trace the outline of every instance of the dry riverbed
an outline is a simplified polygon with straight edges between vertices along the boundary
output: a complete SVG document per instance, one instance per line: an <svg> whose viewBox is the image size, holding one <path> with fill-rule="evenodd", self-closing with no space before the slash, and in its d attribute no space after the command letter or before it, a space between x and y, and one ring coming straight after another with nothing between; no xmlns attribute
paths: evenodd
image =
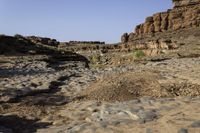
<svg viewBox="0 0 200 133"><path fill-rule="evenodd" d="M37 132L60 133L64 132L71 133L128 133L132 132L143 133L200 133L200 127L200 58L175 58L164 60L147 61L140 63L133 63L128 65L102 69L88 69L83 62L65 61L50 62L42 56L10 57L2 57L0 59L0 132L7 133L26 133Z"/></svg>

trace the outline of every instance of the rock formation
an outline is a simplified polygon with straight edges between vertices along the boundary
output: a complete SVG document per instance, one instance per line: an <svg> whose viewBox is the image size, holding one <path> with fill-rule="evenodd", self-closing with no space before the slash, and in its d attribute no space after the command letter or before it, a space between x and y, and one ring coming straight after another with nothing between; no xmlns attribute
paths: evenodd
<svg viewBox="0 0 200 133"><path fill-rule="evenodd" d="M121 38L121 42L124 43L135 40L137 38L141 36L142 36L155 33L161 33L167 31L175 31L181 29L196 27L200 27L200 0L173 0L174 6L174 8L165 12L162 12L154 14L153 16L147 17L144 23L137 26L136 27L134 32L127 35L127 33L123 34Z"/></svg>
<svg viewBox="0 0 200 133"><path fill-rule="evenodd" d="M21 54L41 54L47 54L51 53L52 54L56 52L58 52L53 49L50 49L46 46L58 46L59 42L58 42L54 39L38 37L33 36L27 37L20 35L18 35L18 34L14 36L0 35L0 55L3 54L14 54L12 55Z"/></svg>
<svg viewBox="0 0 200 133"><path fill-rule="evenodd" d="M72 44L105 44L105 42L95 41L70 41L67 43Z"/></svg>
<svg viewBox="0 0 200 133"><path fill-rule="evenodd" d="M127 42L129 37L128 33L124 33L121 38L122 43L123 43Z"/></svg>
<svg viewBox="0 0 200 133"><path fill-rule="evenodd" d="M190 5L194 5L199 3L200 1L200 0L173 0L174 6L174 7L178 7Z"/></svg>
<svg viewBox="0 0 200 133"><path fill-rule="evenodd" d="M60 42L59 42L55 39L41 37L31 36L25 38L27 38L27 39L34 43L38 43L50 46L58 46Z"/></svg>

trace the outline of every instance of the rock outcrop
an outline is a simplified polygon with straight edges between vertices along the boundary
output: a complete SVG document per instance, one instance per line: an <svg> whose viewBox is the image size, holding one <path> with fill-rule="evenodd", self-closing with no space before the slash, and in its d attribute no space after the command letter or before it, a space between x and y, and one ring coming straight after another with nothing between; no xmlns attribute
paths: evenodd
<svg viewBox="0 0 200 133"><path fill-rule="evenodd" d="M70 41L67 43L72 44L105 44L105 42L95 41Z"/></svg>
<svg viewBox="0 0 200 133"><path fill-rule="evenodd" d="M48 46L54 46L54 47L58 45L59 43L54 39L38 37L33 36L29 37L27 37L20 35L10 36L4 35L0 35L0 55L9 54L7 55L14 54L12 55L21 54L51 54L59 52L53 49L48 48Z"/></svg>
<svg viewBox="0 0 200 133"><path fill-rule="evenodd" d="M198 4L200 1L200 0L173 0L174 6L174 7L178 7L185 6Z"/></svg>
<svg viewBox="0 0 200 133"><path fill-rule="evenodd" d="M174 6L174 8L165 12L157 13L152 16L146 18L146 19L144 23L137 26L136 25L135 31L127 35L127 33L123 34L121 38L121 42L124 43L135 40L136 39L139 37L149 34L157 33L161 32L160 33L167 31L175 31L181 29L196 27L200 27L200 0L173 0Z"/></svg>
<svg viewBox="0 0 200 133"><path fill-rule="evenodd" d="M0 35L0 55L5 54L11 54L22 53L24 54L29 52L30 51L35 51L40 49L35 45L25 38L19 35L18 35L14 37L12 36Z"/></svg>
<svg viewBox="0 0 200 133"><path fill-rule="evenodd" d="M31 36L27 37L26 38L32 42L37 44L38 43L50 46L56 46L57 47L58 46L60 42L59 42L55 39L41 37Z"/></svg>
<svg viewBox="0 0 200 133"><path fill-rule="evenodd" d="M127 42L129 37L128 33L124 33L121 38L121 42L123 43Z"/></svg>

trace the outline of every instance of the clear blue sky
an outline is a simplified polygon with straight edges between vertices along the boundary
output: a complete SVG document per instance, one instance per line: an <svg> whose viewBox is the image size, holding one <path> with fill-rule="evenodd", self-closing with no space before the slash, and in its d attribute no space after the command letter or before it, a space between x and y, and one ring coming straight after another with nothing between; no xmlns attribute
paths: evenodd
<svg viewBox="0 0 200 133"><path fill-rule="evenodd" d="M13 35L17 33L24 35L34 35L54 38L60 41L79 40L96 40L105 41L111 43L120 41L120 36L125 32L131 32L137 24L143 22L146 17L151 15L157 12L164 11L170 8L172 8L172 4L171 0L0 0L0 33L2 34Z"/></svg>

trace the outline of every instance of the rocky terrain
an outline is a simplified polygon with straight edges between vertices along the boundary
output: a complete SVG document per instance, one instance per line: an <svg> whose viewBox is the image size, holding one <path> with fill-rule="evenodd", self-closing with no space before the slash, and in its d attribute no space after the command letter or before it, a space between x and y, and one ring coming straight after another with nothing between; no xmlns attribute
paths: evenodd
<svg viewBox="0 0 200 133"><path fill-rule="evenodd" d="M104 69L86 69L84 63L78 62L60 61L53 64L45 61L41 61L41 57L8 57L1 56L1 89L0 110L1 114L0 119L1 126L0 131L4 132L80 132L133 132L173 132L183 131L198 133L200 130L199 103L200 86L199 75L200 58L176 58L160 61L148 61L145 63L132 63L128 66L123 66ZM125 76L118 76L123 74Z"/></svg>
<svg viewBox="0 0 200 133"><path fill-rule="evenodd" d="M122 42L118 44L107 45L99 41L82 41L60 42L54 39L32 36L26 37L19 35L12 36L0 35L0 132L5 133L94 133L200 133L200 43L199 6L200 0L173 0L174 4L174 8L163 13L159 13L147 18L145 23L137 26L135 32L129 34L125 33L122 37Z"/></svg>

